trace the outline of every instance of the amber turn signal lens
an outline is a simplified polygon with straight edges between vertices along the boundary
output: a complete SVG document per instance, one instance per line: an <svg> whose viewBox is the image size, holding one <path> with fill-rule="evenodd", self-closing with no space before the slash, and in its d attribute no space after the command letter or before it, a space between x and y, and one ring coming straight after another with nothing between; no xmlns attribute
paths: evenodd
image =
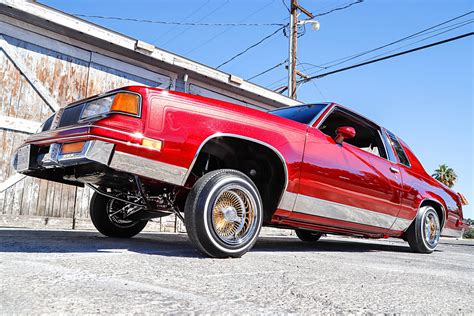
<svg viewBox="0 0 474 316"><path fill-rule="evenodd" d="M155 150L160 151L162 147L162 142L158 140L154 140L145 138L142 141L142 145L145 147Z"/></svg>
<svg viewBox="0 0 474 316"><path fill-rule="evenodd" d="M139 96L134 94L128 93L117 93L114 98L113 105L112 103L111 111L115 111L127 113L135 115L138 115L139 111Z"/></svg>
<svg viewBox="0 0 474 316"><path fill-rule="evenodd" d="M85 142L74 142L76 143L63 144L61 151L62 155L63 154L77 153L82 152L83 148L84 148Z"/></svg>
<svg viewBox="0 0 474 316"><path fill-rule="evenodd" d="M458 195L460 199L461 204L464 206L470 205L469 204L469 203L467 199L463 194L459 193L458 194Z"/></svg>

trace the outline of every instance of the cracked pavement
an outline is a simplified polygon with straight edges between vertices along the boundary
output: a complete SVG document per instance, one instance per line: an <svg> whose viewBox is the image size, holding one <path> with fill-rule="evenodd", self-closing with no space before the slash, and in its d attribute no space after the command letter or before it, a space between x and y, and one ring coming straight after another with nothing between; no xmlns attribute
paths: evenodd
<svg viewBox="0 0 474 316"><path fill-rule="evenodd" d="M474 279L474 240L443 240L435 253L428 255L411 253L406 243L401 240L369 240L341 237L324 237L316 244L303 243L295 237L260 237L254 249L239 259L212 259L201 257L194 251L185 234L143 233L129 240L106 238L93 231L39 230L0 228L0 310L1 314L48 313L112 313L116 314L143 313L204 313L208 314L237 313L253 314L296 313L473 313Z"/></svg>

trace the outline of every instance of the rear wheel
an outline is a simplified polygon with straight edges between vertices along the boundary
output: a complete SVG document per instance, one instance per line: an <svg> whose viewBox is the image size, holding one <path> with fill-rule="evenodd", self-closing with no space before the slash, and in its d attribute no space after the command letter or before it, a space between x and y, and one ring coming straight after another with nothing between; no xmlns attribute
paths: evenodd
<svg viewBox="0 0 474 316"><path fill-rule="evenodd" d="M263 211L261 199L257 187L246 175L238 171L229 169L223 169L207 173L196 182L188 196L185 207L185 225L189 238L198 251L208 256L220 258L229 257L240 257L252 248L256 241L262 225Z"/></svg>
<svg viewBox="0 0 474 316"><path fill-rule="evenodd" d="M94 193L90 203L90 214L92 222L99 232L109 237L122 238L130 238L141 232L147 224L147 220L135 220L127 219L131 206L123 202L117 200L111 199L97 193Z"/></svg>
<svg viewBox="0 0 474 316"><path fill-rule="evenodd" d="M415 220L407 231L406 238L412 250L419 253L432 253L438 245L441 229L440 221L437 211L431 206L424 206L419 211Z"/></svg>
<svg viewBox="0 0 474 316"><path fill-rule="evenodd" d="M298 238L303 241L306 242L317 242L320 238L322 235L322 233L309 231L310 230L296 229L295 228L295 232Z"/></svg>

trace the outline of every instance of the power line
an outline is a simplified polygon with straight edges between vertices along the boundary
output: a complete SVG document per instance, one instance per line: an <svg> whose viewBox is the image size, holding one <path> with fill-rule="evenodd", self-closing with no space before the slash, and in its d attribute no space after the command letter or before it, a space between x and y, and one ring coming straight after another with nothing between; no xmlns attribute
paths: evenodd
<svg viewBox="0 0 474 316"><path fill-rule="evenodd" d="M314 14L314 17L317 17L327 15L333 12L346 9L352 6L363 2L365 0L355 0L357 1L347 4L347 5L335 8L323 13L318 14Z"/></svg>
<svg viewBox="0 0 474 316"><path fill-rule="evenodd" d="M308 69L315 68L326 69L326 68L321 66L310 63L305 62L303 63L299 63L299 65L307 65L312 66Z"/></svg>
<svg viewBox="0 0 474 316"><path fill-rule="evenodd" d="M219 10L226 5L227 5L230 0L227 0L221 4L210 12L202 17L196 22L194 23L198 23L202 21L209 16L213 14ZM163 45L164 46L175 40L180 36L187 32L187 31L193 27L194 26L189 26L183 30L161 45Z"/></svg>
<svg viewBox="0 0 474 316"><path fill-rule="evenodd" d="M439 45L457 40L474 35L474 31L469 33L466 33L458 36L449 38L441 41L436 42L426 45L394 54L372 60L365 62L346 67L326 73L299 80L297 81L303 83L308 82L314 79L318 79L326 76L356 68L388 59L389 59L421 50L433 47Z"/></svg>
<svg viewBox="0 0 474 316"><path fill-rule="evenodd" d="M320 5L318 2L318 10L326 10L326 9L330 10L333 8L334 8L345 5L353 1L344 0L337 3L339 1L334 0L332 1L331 1L325 5ZM329 8L331 9L328 9Z"/></svg>
<svg viewBox="0 0 474 316"><path fill-rule="evenodd" d="M474 11L469 11L469 12L440 23L422 30L402 38L372 49L352 55L324 63L319 66L320 67L327 65L330 65L323 69L327 69L338 65L357 58L361 56L366 55L370 53L387 47L415 37L433 29L446 24L453 21L473 13Z"/></svg>
<svg viewBox="0 0 474 316"><path fill-rule="evenodd" d="M315 88L323 98L323 99L327 99L324 94L323 94L321 90L314 80L311 80L310 82ZM307 72L307 69L303 65L307 63L298 63L298 65L302 67L305 72ZM302 82L300 86L297 86L297 89L303 85L304 83Z"/></svg>
<svg viewBox="0 0 474 316"><path fill-rule="evenodd" d="M334 60L318 65L313 65L308 69L315 68L320 68L320 69L309 74L314 74L331 68L357 58L368 54L404 41L429 34L447 28L451 27L455 25L464 24L460 26L464 26L465 21L449 25L443 28L438 28L441 26L471 14L474 13L474 11L470 11L468 12L450 19L407 36L399 39L378 47L365 51L361 52L345 57ZM284 77L271 83L267 86L272 86L286 80L286 77ZM433 30L437 28L437 30Z"/></svg>
<svg viewBox="0 0 474 316"><path fill-rule="evenodd" d="M222 31L216 34L204 42L185 52L184 54L187 55L204 46L213 41L213 40L227 32L237 25L231 25L233 26L229 26ZM256 10L238 22L238 23L242 23L244 22L253 16L257 14L275 2L272 0ZM279 24L279 26L282 26L287 24Z"/></svg>
<svg viewBox="0 0 474 316"><path fill-rule="evenodd" d="M290 11L290 9L286 3L285 0L281 0L283 4L287 10L289 13Z"/></svg>
<svg viewBox="0 0 474 316"><path fill-rule="evenodd" d="M410 43L406 45L400 46L396 48L363 60L360 62L364 62L376 59L377 58L399 50L416 44L438 36L452 31L454 30L468 25L474 23L474 19L473 19L453 24L449 26L441 28L440 29L424 33L425 34L415 36L411 39L418 37L436 32L438 33L425 37L421 39ZM313 75L321 72L322 71L334 67L332 66L328 67L325 67L314 72L310 72L309 75ZM441 30L445 30L441 32L437 32Z"/></svg>
<svg viewBox="0 0 474 316"><path fill-rule="evenodd" d="M275 30L275 31L261 39L257 42L253 44L237 54L227 60L215 68L218 69L223 66L237 58L253 48L261 44L268 39L274 36L275 35L285 27L287 26L285 25L281 27Z"/></svg>
<svg viewBox="0 0 474 316"><path fill-rule="evenodd" d="M265 70L245 80L247 80L248 81L258 77L275 69L286 63L288 60L289 59L285 59L285 60L272 67Z"/></svg>
<svg viewBox="0 0 474 316"><path fill-rule="evenodd" d="M415 44L426 40L446 33L465 26L470 24L474 22L474 18L469 20L467 20L449 25L438 29L429 31L422 34L419 34L411 37L410 39L414 39L423 36L437 32L436 34L423 38L420 40L409 43L411 44L404 45L377 55L371 57L366 59L362 60L362 62L376 58L387 54ZM342 63L337 63L332 65L324 67L322 66L312 65L321 69L310 73L310 74L314 74L331 68ZM442 30L446 31L438 32Z"/></svg>
<svg viewBox="0 0 474 316"><path fill-rule="evenodd" d="M248 47L239 53L217 66L216 69L218 69L221 67L237 58L253 48L259 45L268 39L272 37L277 34L280 30L284 29L288 24L284 24L279 28L272 33L266 36L260 40L256 43ZM347 5L330 10L326 12L315 15L316 16L320 16L329 14L335 11L342 10L350 7L355 4L357 4L362 2L365 0L358 0L356 1L351 3ZM283 0L283 2L286 7L286 3Z"/></svg>
<svg viewBox="0 0 474 316"><path fill-rule="evenodd" d="M167 25L182 26L199 26L222 27L230 26L234 27L238 26L249 27L272 26L284 26L284 23L243 23L225 22L211 23L189 22L163 21L157 20L149 20L143 19L127 18L111 16L88 15L78 14L71 14L78 17L103 19L125 21L143 23L147 23Z"/></svg>
<svg viewBox="0 0 474 316"><path fill-rule="evenodd" d="M202 4L188 15L180 21L181 23L186 21L200 11L205 7L206 7L210 0L208 0ZM161 39L165 37L170 33L174 32L174 28L170 28L172 29L169 29L157 38L151 43L155 44Z"/></svg>
<svg viewBox="0 0 474 316"><path fill-rule="evenodd" d="M387 51L381 54L362 60L362 62L368 61L395 51L399 50L403 48L408 47L432 38L449 32L456 29L463 27L470 24L474 23L474 19L470 19L472 20L463 21L462 23L458 23L454 24L459 26L450 28L446 30L424 38L422 39L403 46L398 47L392 50ZM429 34L434 32L435 31L431 31L424 34ZM439 30L448 28L449 27L445 27L440 29Z"/></svg>

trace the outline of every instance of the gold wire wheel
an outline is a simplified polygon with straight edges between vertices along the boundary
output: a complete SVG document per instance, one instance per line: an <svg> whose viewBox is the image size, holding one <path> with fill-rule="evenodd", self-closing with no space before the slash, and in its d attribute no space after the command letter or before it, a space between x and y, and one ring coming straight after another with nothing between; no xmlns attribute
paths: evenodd
<svg viewBox="0 0 474 316"><path fill-rule="evenodd" d="M251 238L254 232L257 228L256 221L256 202L249 192L242 188L238 187L229 187L222 191L217 198L213 208L212 219L214 230L218 237L225 243L233 245L241 244Z"/></svg>

